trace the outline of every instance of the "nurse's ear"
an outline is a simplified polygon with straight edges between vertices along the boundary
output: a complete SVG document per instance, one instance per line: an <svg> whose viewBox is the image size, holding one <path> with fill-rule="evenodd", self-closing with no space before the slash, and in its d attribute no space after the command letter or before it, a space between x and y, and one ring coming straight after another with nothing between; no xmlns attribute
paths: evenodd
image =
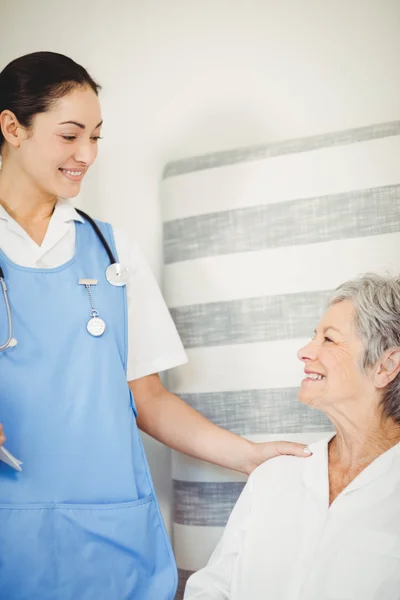
<svg viewBox="0 0 400 600"><path fill-rule="evenodd" d="M6 109L0 113L0 123L1 131L4 137L4 140L14 147L19 147L22 140L26 139L28 137L28 133L27 129L20 124L15 114L11 111Z"/></svg>

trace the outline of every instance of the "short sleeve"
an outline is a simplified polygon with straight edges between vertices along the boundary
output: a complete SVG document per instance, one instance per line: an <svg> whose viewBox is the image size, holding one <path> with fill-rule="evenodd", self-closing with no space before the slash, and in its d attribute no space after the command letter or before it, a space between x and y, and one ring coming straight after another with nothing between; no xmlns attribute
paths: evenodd
<svg viewBox="0 0 400 600"><path fill-rule="evenodd" d="M129 271L129 280L127 284L128 328L128 349L127 376L128 382L151 374L160 372L187 363L187 357L176 328L154 276L137 243L131 240L126 234L118 230L113 233L120 263L127 267Z"/></svg>

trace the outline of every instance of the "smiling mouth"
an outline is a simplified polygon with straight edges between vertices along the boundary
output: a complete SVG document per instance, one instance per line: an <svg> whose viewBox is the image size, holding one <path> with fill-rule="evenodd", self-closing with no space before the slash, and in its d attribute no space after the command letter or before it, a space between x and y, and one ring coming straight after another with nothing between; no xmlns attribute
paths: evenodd
<svg viewBox="0 0 400 600"><path fill-rule="evenodd" d="M65 176L69 179L76 181L80 180L83 176L85 172L85 170L77 170L65 169L59 168L59 171Z"/></svg>
<svg viewBox="0 0 400 600"><path fill-rule="evenodd" d="M308 382L313 382L325 380L325 376L321 375L322 374L311 373L307 373L305 379L304 377L303 381Z"/></svg>

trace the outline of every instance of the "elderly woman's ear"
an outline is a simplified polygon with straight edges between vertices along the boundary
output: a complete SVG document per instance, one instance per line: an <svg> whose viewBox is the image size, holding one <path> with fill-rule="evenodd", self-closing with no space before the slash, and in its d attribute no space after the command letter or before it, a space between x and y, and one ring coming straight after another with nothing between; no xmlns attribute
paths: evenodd
<svg viewBox="0 0 400 600"><path fill-rule="evenodd" d="M384 388L392 382L396 378L400 371L400 348L393 348L386 351L378 362L374 379L375 386L380 389Z"/></svg>

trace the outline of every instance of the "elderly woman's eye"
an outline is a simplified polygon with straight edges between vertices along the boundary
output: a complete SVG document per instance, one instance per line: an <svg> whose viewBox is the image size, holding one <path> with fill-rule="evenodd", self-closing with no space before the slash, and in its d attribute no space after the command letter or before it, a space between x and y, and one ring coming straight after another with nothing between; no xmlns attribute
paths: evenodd
<svg viewBox="0 0 400 600"><path fill-rule="evenodd" d="M325 336L324 339L324 341L329 342L333 342L333 340L332 340L328 337Z"/></svg>

